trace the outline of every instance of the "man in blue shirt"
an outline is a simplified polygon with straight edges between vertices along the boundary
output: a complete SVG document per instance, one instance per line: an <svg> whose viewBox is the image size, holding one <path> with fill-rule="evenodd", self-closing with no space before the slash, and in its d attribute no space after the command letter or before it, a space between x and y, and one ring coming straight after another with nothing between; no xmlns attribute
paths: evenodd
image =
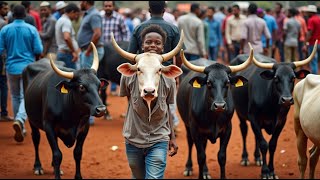
<svg viewBox="0 0 320 180"><path fill-rule="evenodd" d="M262 8L258 8L257 11L257 16L258 16L263 19L264 19L268 28L268 29L272 36L272 38L270 38L269 45L269 47L268 54L264 54L267 56L271 57L272 55L272 51L271 49L273 45L272 42L273 44L274 35L276 31L278 28L275 18L273 16L266 14ZM261 39L263 44L263 48L267 47L266 46L266 38L263 33L261 37Z"/></svg>
<svg viewBox="0 0 320 180"><path fill-rule="evenodd" d="M25 128L24 124L27 117L25 109L22 76L22 72L25 67L31 63L35 61L36 56L39 57L43 50L43 48L40 37L36 28L32 25L28 24L23 20L26 16L26 12L24 6L20 5L15 5L13 12L14 21L1 29L0 36L0 56L5 51L7 52L6 69L7 75L13 108L14 116L14 120L13 127L15 131L14 139L18 142L23 142L25 133Z"/></svg>
<svg viewBox="0 0 320 180"><path fill-rule="evenodd" d="M215 8L213 7L208 7L207 12L207 18L204 20L208 23L209 35L209 51L208 56L209 54L209 59L212 60L216 61L218 57L219 47L223 45L221 29L221 25L219 21L214 19L213 14L215 10Z"/></svg>

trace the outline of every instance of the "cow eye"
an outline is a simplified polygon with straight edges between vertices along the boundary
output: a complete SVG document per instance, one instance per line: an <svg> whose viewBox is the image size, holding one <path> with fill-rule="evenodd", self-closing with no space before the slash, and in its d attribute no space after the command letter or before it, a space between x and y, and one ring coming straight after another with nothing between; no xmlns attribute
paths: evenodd
<svg viewBox="0 0 320 180"><path fill-rule="evenodd" d="M207 87L210 88L212 88L212 85L210 81L207 82Z"/></svg>
<svg viewBox="0 0 320 180"><path fill-rule="evenodd" d="M136 68L138 69L136 70L140 72L140 68Z"/></svg>
<svg viewBox="0 0 320 180"><path fill-rule="evenodd" d="M80 86L79 84L79 89L82 93L83 92L86 90L84 86L82 84Z"/></svg>

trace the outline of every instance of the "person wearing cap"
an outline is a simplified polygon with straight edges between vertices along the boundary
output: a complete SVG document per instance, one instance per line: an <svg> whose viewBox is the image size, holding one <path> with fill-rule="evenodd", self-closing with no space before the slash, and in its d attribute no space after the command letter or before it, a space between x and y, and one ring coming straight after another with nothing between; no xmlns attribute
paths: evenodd
<svg viewBox="0 0 320 180"><path fill-rule="evenodd" d="M55 28L56 20L51 14L51 6L49 2L45 1L43 1L40 5L40 14L42 21L41 20L42 26L43 28L41 32L39 32L42 42L44 49L42 55L41 53L41 58L46 57L48 53L50 53L54 56L53 58L55 59L56 52L57 50L57 46L55 36Z"/></svg>
<svg viewBox="0 0 320 180"><path fill-rule="evenodd" d="M303 51L308 51L308 52L310 55L312 51L315 44L315 41L318 40L317 52L316 53L313 59L310 64L311 72L313 74L318 74L318 57L320 54L320 45L319 47L320 41L320 17L318 16L317 15L317 7L314 5L308 5L306 11L309 17L308 21L307 22L307 28L308 30L306 38L305 45L303 48Z"/></svg>
<svg viewBox="0 0 320 180"><path fill-rule="evenodd" d="M92 46L90 45L90 41L94 43L97 49L99 59L100 63L104 55L104 46L102 32L102 18L99 11L94 5L95 1L81 1L80 3L80 7L82 11L85 11L83 16L82 19L78 33L77 38L78 43L81 50L80 57L80 68L90 68L93 61L93 57ZM90 116L89 121L90 125L94 125L94 116Z"/></svg>
<svg viewBox="0 0 320 180"><path fill-rule="evenodd" d="M23 82L22 77L22 73L25 67L31 63L35 62L36 56L38 56L43 52L43 48L39 34L37 30L33 25L27 24L24 20L26 13L25 7L21 5L16 5L13 10L13 14L14 20L13 22L3 27L0 32L0 54L1 56L5 50L7 54L6 65L6 72L9 84L9 86L15 121L14 120L13 126L15 133L14 138L17 142L21 142L24 140L25 132L25 122L27 118L24 102Z"/></svg>
<svg viewBox="0 0 320 180"><path fill-rule="evenodd" d="M58 1L55 6L55 10L57 10L53 13L53 17L57 20L63 15L61 14L64 14L65 7L68 6L66 5L68 4L63 1Z"/></svg>

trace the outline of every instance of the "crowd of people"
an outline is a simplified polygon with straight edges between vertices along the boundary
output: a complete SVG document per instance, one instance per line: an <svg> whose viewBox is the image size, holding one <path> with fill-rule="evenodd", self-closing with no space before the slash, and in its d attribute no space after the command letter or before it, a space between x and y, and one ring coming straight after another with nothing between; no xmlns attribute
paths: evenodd
<svg viewBox="0 0 320 180"><path fill-rule="evenodd" d="M22 71L27 65L42 58L48 58L49 53L57 61L63 61L68 68L78 69L91 67L93 56L91 41L96 45L100 62L104 55L104 45L111 42L112 32L116 41L129 41L128 53L142 53L144 44L141 33L152 24L157 24L160 28L161 36L167 38L161 40L161 53L166 53L172 50L178 43L181 31L184 31L184 50L186 58L191 61L200 58L216 61L219 59L224 63L228 64L233 58L240 54L249 53L249 41L255 52L273 58L279 57L278 62L289 62L303 60L311 53L316 40L320 38L320 17L319 13L320 7L315 5L310 5L298 8L292 7L284 9L282 3L276 2L273 9L264 9L253 3L243 10L238 4L233 3L226 7L205 6L199 3L190 3L190 12L182 12L177 9L167 7L167 1L149 2L149 10L124 8L121 12L115 1L104 1L101 9L95 6L95 1L82 1L78 4L71 2L58 1L55 5L46 1L41 2L39 7L34 7L31 1L23 1L19 4L10 4L0 0L0 39L1 69L0 80L1 102L1 121L13 121L13 127L15 131L14 137L16 141L21 142L26 133L24 124L27 118L24 106ZM320 54L320 46L310 65L312 74L318 74L318 61ZM174 126L178 127L179 121L177 115L175 102L169 106ZM14 117L8 115L7 107L8 85L11 93ZM179 53L165 65L175 64L180 68L182 63ZM117 84L111 83L111 94L117 95ZM94 124L94 118L90 117L90 124ZM163 30L166 35L161 35Z"/></svg>

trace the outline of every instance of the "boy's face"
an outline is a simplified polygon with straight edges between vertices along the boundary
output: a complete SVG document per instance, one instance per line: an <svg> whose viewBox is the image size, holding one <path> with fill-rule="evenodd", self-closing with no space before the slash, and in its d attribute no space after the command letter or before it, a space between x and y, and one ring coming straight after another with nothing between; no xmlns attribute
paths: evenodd
<svg viewBox="0 0 320 180"><path fill-rule="evenodd" d="M149 52L158 54L162 54L163 52L163 43L162 36L159 34L155 32L151 32L147 34L146 33L142 46L142 50L145 52Z"/></svg>

